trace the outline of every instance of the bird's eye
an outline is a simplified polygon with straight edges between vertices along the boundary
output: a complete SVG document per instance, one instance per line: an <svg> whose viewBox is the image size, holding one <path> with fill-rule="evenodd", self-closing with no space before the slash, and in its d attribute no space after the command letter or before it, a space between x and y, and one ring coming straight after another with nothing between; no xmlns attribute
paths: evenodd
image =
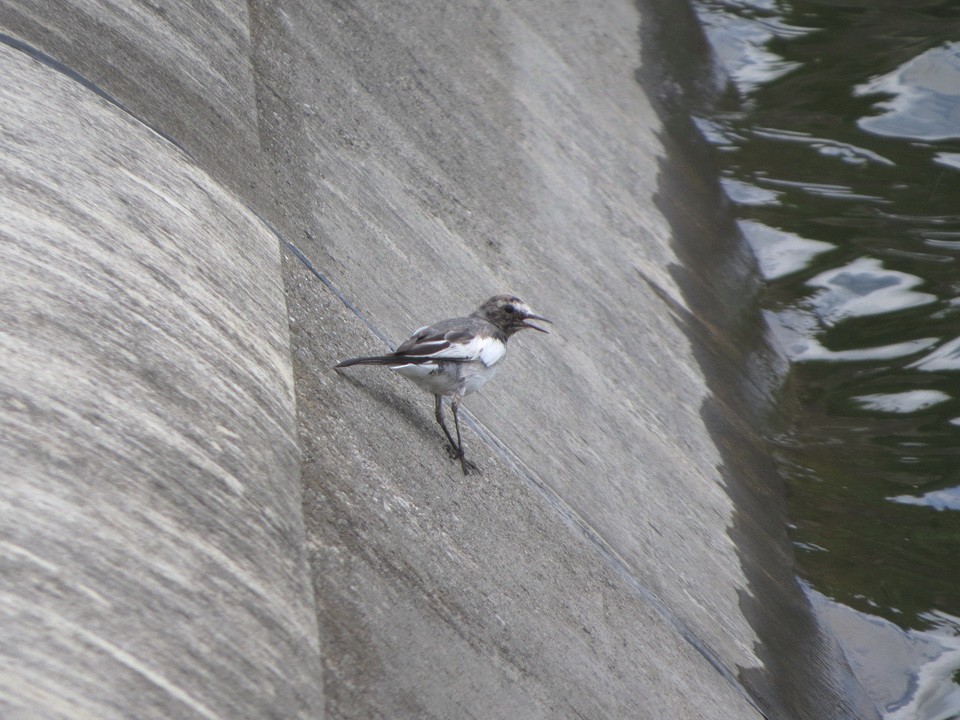
<svg viewBox="0 0 960 720"><path fill-rule="evenodd" d="M506 304L503 309L508 313L512 313L511 314L515 312L515 307L511 304Z"/></svg>

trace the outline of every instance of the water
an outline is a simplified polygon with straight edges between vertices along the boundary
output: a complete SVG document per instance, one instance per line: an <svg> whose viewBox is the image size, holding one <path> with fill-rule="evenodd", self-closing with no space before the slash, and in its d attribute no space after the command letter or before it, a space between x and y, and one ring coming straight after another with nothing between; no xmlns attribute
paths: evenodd
<svg viewBox="0 0 960 720"><path fill-rule="evenodd" d="M801 571L814 602L845 641L851 662L889 720L960 719L960 2L870 2L859 0L701 2L697 8L712 44L736 89L712 114L697 121L702 132L718 150L724 184L767 282L763 302L769 323L792 364L785 395L799 399L774 442L778 463L788 482L793 535Z"/></svg>

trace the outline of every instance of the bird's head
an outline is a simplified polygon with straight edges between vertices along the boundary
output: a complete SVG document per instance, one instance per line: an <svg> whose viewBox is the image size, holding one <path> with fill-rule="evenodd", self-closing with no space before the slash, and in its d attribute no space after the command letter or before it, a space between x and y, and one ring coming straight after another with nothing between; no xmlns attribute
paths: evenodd
<svg viewBox="0 0 960 720"><path fill-rule="evenodd" d="M530 322L532 320L550 323L546 318L535 314L524 302L515 296L505 295L498 295L487 299L473 315L483 318L500 329L508 337L522 329L528 328L537 330L545 333L549 331Z"/></svg>

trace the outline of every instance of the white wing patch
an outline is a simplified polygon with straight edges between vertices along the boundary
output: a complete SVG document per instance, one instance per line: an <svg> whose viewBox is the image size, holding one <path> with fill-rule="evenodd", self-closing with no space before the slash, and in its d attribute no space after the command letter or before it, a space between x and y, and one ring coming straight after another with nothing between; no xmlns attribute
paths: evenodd
<svg viewBox="0 0 960 720"><path fill-rule="evenodd" d="M401 361L394 365L389 366L391 370L409 379L423 389L436 395L452 395L458 392L462 395L471 394L493 377L496 371L496 365L505 357L506 347L504 341L491 337L479 337L475 336L465 343L454 343L444 349L429 353L420 353L419 357L429 357L437 362L404 363ZM460 361L465 362L443 362L443 360ZM434 343L423 343L426 347Z"/></svg>
<svg viewBox="0 0 960 720"><path fill-rule="evenodd" d="M500 340L495 338L484 338L479 341L481 346L479 355L481 361L486 367L491 367L501 361L504 357L506 353L506 344Z"/></svg>
<svg viewBox="0 0 960 720"><path fill-rule="evenodd" d="M474 361L479 360L487 367L491 367L503 359L506 352L506 345L501 340L491 337L478 336L463 344L453 344L449 348L433 353L431 357L469 360Z"/></svg>

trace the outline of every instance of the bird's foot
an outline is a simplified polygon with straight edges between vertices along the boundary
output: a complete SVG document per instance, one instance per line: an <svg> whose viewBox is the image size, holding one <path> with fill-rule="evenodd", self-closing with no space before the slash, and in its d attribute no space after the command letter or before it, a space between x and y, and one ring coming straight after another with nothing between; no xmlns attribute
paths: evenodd
<svg viewBox="0 0 960 720"><path fill-rule="evenodd" d="M463 451L452 446L447 445L447 451L450 459L455 461L459 459L464 475L476 474L480 474L478 466L472 462L466 459Z"/></svg>

